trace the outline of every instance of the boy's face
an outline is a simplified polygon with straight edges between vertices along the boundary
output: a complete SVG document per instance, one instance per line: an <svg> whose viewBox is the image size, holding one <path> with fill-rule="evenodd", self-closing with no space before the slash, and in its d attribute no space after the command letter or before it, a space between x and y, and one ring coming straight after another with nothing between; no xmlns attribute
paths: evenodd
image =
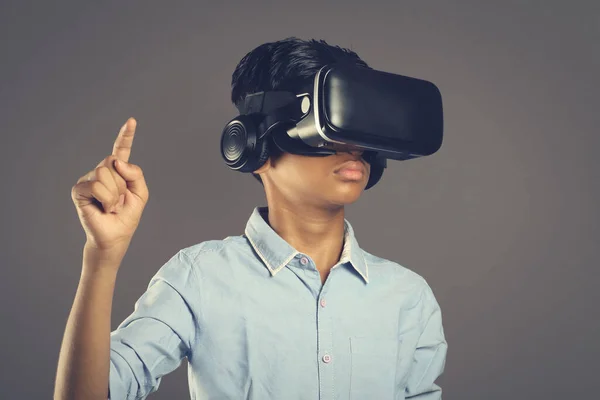
<svg viewBox="0 0 600 400"><path fill-rule="evenodd" d="M261 177L269 201L284 201L289 204L308 205L321 208L334 209L357 200L367 185L370 173L370 165L362 157L363 151L355 147L337 145L333 148L339 152L325 157L315 157L296 155L285 153L278 156L274 161L270 157L263 166L255 171ZM335 171L341 164L354 159L364 165L366 173L356 180L346 178Z"/></svg>

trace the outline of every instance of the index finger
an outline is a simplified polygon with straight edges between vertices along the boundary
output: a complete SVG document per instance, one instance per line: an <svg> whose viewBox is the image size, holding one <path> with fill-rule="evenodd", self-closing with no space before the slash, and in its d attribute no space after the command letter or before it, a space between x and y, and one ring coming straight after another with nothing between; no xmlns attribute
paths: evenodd
<svg viewBox="0 0 600 400"><path fill-rule="evenodd" d="M128 162L130 155L136 127L137 123L134 118L129 118L126 122L121 128L119 132L118 136L115 141L113 147L112 155L123 161Z"/></svg>

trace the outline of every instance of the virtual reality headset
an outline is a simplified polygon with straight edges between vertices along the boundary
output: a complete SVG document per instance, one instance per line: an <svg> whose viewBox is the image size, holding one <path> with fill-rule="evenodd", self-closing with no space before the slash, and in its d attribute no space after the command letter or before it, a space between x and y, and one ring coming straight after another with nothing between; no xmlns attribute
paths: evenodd
<svg viewBox="0 0 600 400"><path fill-rule="evenodd" d="M267 91L250 94L235 105L241 114L226 124L221 136L221 154L229 168L243 172L252 172L262 166L269 156L269 148L276 145L281 151L306 156L326 156L350 149L363 150L363 158L371 164L371 174L366 190L376 184L387 166L386 159L401 161L433 154L441 147L443 136L443 114L441 94L434 84L424 80L353 65L334 64L322 67L310 83L297 93L286 91Z"/></svg>

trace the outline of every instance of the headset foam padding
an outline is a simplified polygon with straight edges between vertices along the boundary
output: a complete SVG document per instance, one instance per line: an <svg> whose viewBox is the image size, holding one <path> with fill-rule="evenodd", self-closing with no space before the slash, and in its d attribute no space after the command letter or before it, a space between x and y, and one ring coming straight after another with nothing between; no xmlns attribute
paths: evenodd
<svg viewBox="0 0 600 400"><path fill-rule="evenodd" d="M263 139L258 140L254 148L249 152L244 155L246 159L246 163L238 170L241 172L250 173L261 167L265 163L269 156L268 146L268 142Z"/></svg>
<svg viewBox="0 0 600 400"><path fill-rule="evenodd" d="M255 166L252 170L253 171L263 166L269 157L269 142L266 137L257 141L258 155Z"/></svg>

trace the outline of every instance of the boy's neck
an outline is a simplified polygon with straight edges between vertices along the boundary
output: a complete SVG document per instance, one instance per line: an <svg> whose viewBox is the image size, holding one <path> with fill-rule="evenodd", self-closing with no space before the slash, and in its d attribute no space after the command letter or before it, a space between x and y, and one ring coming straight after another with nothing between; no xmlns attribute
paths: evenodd
<svg viewBox="0 0 600 400"><path fill-rule="evenodd" d="M301 209L283 206L277 206L269 205L265 220L277 234L298 251L309 256L315 263L321 275L322 282L324 282L331 268L339 261L343 247L344 233L344 207L329 211L311 209L307 208Z"/></svg>

